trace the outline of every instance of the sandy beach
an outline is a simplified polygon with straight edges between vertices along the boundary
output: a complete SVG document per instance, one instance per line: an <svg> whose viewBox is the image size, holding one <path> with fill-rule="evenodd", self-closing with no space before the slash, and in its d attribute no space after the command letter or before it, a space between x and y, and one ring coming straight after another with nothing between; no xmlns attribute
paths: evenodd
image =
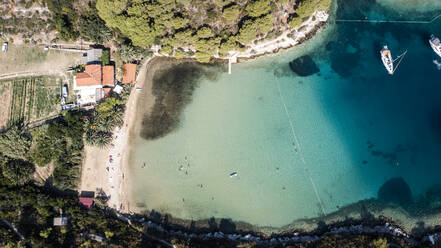
<svg viewBox="0 0 441 248"><path fill-rule="evenodd" d="M148 80L145 85L149 62L153 59L148 59L142 65L137 77L136 84L132 89L130 96L126 105L126 110L124 116L124 125L120 128L116 128L113 133L113 140L110 146L102 149L91 146L85 146L85 156L82 169L81 183L78 191L95 191L95 195L98 191L103 190L106 194L110 198L108 202L109 206L123 212L129 212L128 190L129 186L129 174L128 166L129 148L127 144L135 121L136 107L139 98L135 88L144 88L150 92L152 80ZM143 102L143 106L153 106L154 102L153 95Z"/></svg>
<svg viewBox="0 0 441 248"><path fill-rule="evenodd" d="M137 77L136 84L133 88L127 103L124 118L124 125L120 128L116 128L113 133L113 140L110 146L102 149L85 145L85 156L82 169L81 181L79 191L94 191L95 194L101 190L109 197L108 206L109 206L121 212L130 212L130 195L129 154L130 152L128 144L134 133L137 110L135 110L142 94L142 102L144 110L152 108L155 102L151 91L154 72L159 66L155 66L155 58L168 57L161 54L155 53L153 57L145 61L142 65ZM245 51L238 53L230 53L230 63L236 63L238 58L253 58L261 55L278 52L279 50L294 47L302 42L310 33L314 33L328 18L327 12L316 12L306 21L302 25L295 33L292 37L293 29L287 30L280 36L272 40L257 44L252 44L250 48ZM140 88L143 92L141 95L135 88Z"/></svg>

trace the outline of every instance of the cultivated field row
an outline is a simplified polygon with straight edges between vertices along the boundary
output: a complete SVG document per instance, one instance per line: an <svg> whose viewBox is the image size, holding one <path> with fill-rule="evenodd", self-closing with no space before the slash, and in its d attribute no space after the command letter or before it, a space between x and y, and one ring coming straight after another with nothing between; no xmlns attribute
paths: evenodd
<svg viewBox="0 0 441 248"><path fill-rule="evenodd" d="M60 106L59 98L61 83L55 77L43 76L36 77L29 77L10 79L0 81L0 93L2 106L1 119L3 123L0 123L0 127L9 126L16 123L30 124L56 114L60 111Z"/></svg>

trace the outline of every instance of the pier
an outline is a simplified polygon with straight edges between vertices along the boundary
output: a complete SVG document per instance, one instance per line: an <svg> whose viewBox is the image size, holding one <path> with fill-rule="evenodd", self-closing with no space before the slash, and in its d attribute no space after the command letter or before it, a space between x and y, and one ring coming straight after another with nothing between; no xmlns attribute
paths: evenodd
<svg viewBox="0 0 441 248"><path fill-rule="evenodd" d="M345 22L364 23L393 23L412 24L428 24L432 23L441 17L441 14L439 14L431 19L431 20L426 21L406 20L380 20L360 19L336 19L335 22Z"/></svg>
<svg viewBox="0 0 441 248"><path fill-rule="evenodd" d="M229 57L228 62L228 74L231 74L232 66L233 63L237 63L237 53L233 54L233 55Z"/></svg>

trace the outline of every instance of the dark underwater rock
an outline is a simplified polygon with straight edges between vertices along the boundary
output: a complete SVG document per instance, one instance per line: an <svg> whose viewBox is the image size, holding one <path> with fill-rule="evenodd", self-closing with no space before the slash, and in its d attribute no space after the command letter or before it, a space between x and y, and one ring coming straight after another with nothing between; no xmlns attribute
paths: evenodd
<svg viewBox="0 0 441 248"><path fill-rule="evenodd" d="M327 43L325 47L327 51L331 51L337 47L337 43L335 41L331 41Z"/></svg>
<svg viewBox="0 0 441 248"><path fill-rule="evenodd" d="M291 70L297 74L299 76L306 77L314 74L320 72L320 71L316 64L310 56L306 55L305 55L294 60L289 63Z"/></svg>
<svg viewBox="0 0 441 248"><path fill-rule="evenodd" d="M384 183L380 188L378 192L378 199L385 202L393 203L398 204L401 206L408 206L412 201L412 195L411 190L408 184L401 178L392 178Z"/></svg>

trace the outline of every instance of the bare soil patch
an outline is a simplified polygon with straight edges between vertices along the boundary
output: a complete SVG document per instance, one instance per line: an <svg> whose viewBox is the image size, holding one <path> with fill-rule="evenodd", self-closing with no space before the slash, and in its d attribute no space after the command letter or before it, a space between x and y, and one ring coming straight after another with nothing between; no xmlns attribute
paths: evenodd
<svg viewBox="0 0 441 248"><path fill-rule="evenodd" d="M56 51L54 50L44 51L43 46L19 45L9 44L8 52L4 53L0 53L0 77L8 74L23 73L27 72L45 74L64 74L68 67L81 63L82 53L72 52Z"/></svg>

